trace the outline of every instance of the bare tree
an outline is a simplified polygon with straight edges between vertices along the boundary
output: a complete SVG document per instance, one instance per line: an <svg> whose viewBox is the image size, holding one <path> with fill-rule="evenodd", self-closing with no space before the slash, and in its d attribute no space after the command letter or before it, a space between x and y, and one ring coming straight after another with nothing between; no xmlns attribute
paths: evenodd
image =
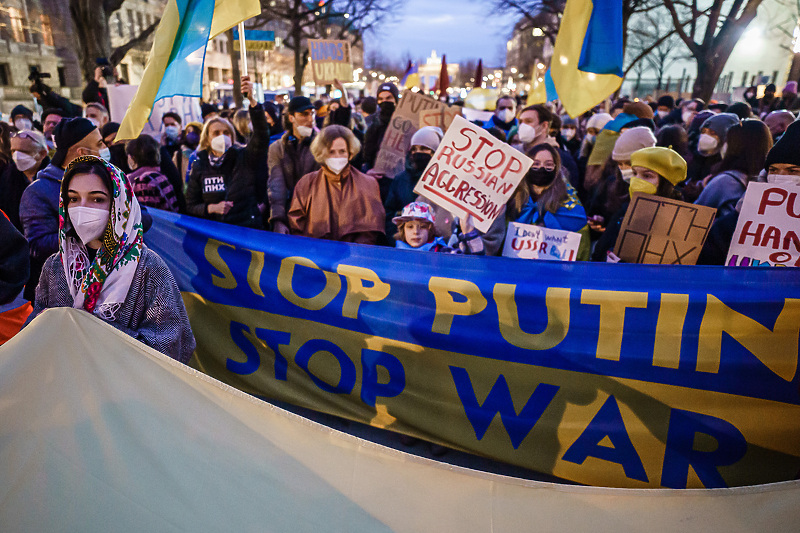
<svg viewBox="0 0 800 533"><path fill-rule="evenodd" d="M295 90L299 93L302 87L303 72L309 60L308 39L331 39L348 40L352 47L362 42L364 33L374 30L378 25L392 18L400 5L392 0L342 0L335 2L331 0L324 0L310 4L303 0L262 0L262 14L252 27L259 27L273 21L278 22L285 34L284 45L294 52Z"/></svg>
<svg viewBox="0 0 800 533"><path fill-rule="evenodd" d="M159 19L146 28L142 28L138 35L129 39L124 45L112 49L109 28L109 20L113 12L118 11L125 0L69 0L69 9L77 41L77 52L82 72L86 81L94 80L94 73L96 66L96 58L107 57L112 66L117 66L129 50L144 44L157 27Z"/></svg>
<svg viewBox="0 0 800 533"><path fill-rule="evenodd" d="M693 97L708 100L712 97L714 88L734 47L751 21L755 18L757 10L763 0L663 0L664 6L668 9L677 33L689 49L697 64L697 74L692 93Z"/></svg>
<svg viewBox="0 0 800 533"><path fill-rule="evenodd" d="M800 0L777 0L776 4L780 6L777 11L769 22L770 34L774 37L781 41L779 46L793 54L788 80L800 81L800 52L794 52L800 45L800 35L796 34L800 25Z"/></svg>
<svg viewBox="0 0 800 533"><path fill-rule="evenodd" d="M626 50L628 57L628 65L625 72L632 70L641 78L642 73L651 69L656 79L655 91L661 91L663 84L663 80L669 68L677 61L686 56L680 52L684 49L682 42L677 36L668 14L660 10L654 10L635 15L630 21L628 31L628 46Z"/></svg>

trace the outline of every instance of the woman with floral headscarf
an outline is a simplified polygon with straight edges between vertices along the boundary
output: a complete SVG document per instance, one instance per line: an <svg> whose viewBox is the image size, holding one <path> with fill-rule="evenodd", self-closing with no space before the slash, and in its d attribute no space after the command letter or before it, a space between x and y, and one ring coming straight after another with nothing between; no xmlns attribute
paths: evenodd
<svg viewBox="0 0 800 533"><path fill-rule="evenodd" d="M184 363L188 361L195 347L195 341L178 287L168 267L156 253L144 246L140 207L128 180L119 169L95 156L82 156L73 161L67 168L62 181L59 211L59 251L46 260L36 292L33 316L45 309L55 307L71 307L85 310L157 350Z"/></svg>

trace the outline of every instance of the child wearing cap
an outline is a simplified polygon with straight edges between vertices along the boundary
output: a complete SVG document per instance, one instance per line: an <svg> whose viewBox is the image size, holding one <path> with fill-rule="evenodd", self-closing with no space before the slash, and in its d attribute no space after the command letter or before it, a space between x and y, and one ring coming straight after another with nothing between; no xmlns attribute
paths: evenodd
<svg viewBox="0 0 800 533"><path fill-rule="evenodd" d="M630 180L629 188L631 197L638 193L651 194L667 198L682 199L675 186L685 180L687 175L687 163L677 152L669 148L661 147L651 147L638 150L631 155L631 163L634 173ZM592 255L592 261L609 261L609 253L614 249L621 225L629 206L628 201L614 216L609 223L607 229L599 239Z"/></svg>
<svg viewBox="0 0 800 533"><path fill-rule="evenodd" d="M413 202L405 206L400 216L394 217L392 221L397 226L398 231L394 236L397 248L408 250L443 252L452 252L441 237L436 237L434 227L435 217L431 206L423 202Z"/></svg>

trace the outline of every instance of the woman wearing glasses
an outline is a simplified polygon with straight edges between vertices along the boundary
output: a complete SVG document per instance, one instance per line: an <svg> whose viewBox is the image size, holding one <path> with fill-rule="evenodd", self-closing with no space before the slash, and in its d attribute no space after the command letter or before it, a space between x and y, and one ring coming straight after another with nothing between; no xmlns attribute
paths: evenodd
<svg viewBox="0 0 800 533"><path fill-rule="evenodd" d="M558 150L550 144L543 143L532 147L526 154L533 160L533 164L507 206L507 220L554 229L582 233L582 238L577 260L589 260L589 239L586 212L579 200L576 192L562 174L561 160Z"/></svg>

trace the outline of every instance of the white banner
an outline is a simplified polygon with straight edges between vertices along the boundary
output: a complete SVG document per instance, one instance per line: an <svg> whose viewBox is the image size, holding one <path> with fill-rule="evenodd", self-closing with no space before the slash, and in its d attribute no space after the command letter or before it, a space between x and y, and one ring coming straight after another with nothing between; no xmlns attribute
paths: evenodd
<svg viewBox="0 0 800 533"><path fill-rule="evenodd" d="M564 261L575 261L577 256L582 236L579 233L553 229L532 225L513 222L509 222L503 252L503 257Z"/></svg>
<svg viewBox="0 0 800 533"><path fill-rule="evenodd" d="M456 116L426 169L413 191L462 218L471 216L477 229L486 233L532 164L531 159L460 116Z"/></svg>
<svg viewBox="0 0 800 533"><path fill-rule="evenodd" d="M196 122L203 123L200 107L200 99L196 97L175 96L161 99L155 103L149 119L143 128L142 133L150 135L160 141L163 132L162 121L163 115L168 112L176 112L181 118L183 128L190 122ZM110 120L121 123L138 88L136 85L108 86L110 110Z"/></svg>
<svg viewBox="0 0 800 533"><path fill-rule="evenodd" d="M210 531L373 532L542 532L584 531L618 533L641 531L644 523L649 532L701 531L708 533L795 532L800 521L800 481L726 489L618 489L552 484L483 473L414 456L344 434L287 412L234 389L158 353L82 310L58 308L46 311L0 349L0 531L12 533L69 531L160 532Z"/></svg>
<svg viewBox="0 0 800 533"><path fill-rule="evenodd" d="M750 182L746 190L735 232L732 238L726 262L727 266L800 266L800 186Z"/></svg>

